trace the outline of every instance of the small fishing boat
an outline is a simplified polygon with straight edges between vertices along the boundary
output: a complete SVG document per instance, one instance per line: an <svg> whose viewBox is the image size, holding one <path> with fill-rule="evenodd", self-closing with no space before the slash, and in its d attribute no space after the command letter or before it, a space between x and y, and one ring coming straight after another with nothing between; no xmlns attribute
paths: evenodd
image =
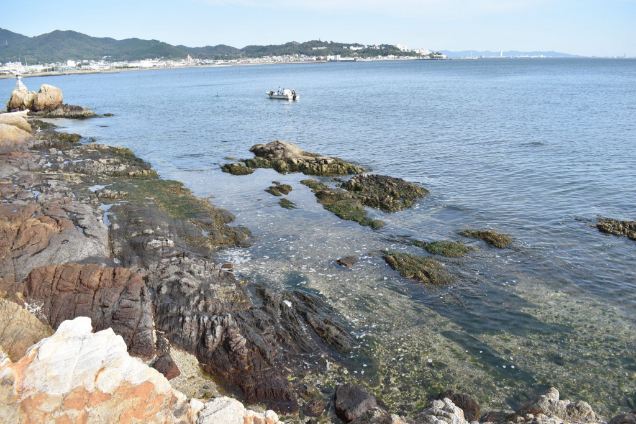
<svg viewBox="0 0 636 424"><path fill-rule="evenodd" d="M280 89L277 91L270 91L265 93L268 94L268 95L270 99L274 99L291 100L291 101L295 100L299 100L300 96L294 91L296 90L284 89Z"/></svg>

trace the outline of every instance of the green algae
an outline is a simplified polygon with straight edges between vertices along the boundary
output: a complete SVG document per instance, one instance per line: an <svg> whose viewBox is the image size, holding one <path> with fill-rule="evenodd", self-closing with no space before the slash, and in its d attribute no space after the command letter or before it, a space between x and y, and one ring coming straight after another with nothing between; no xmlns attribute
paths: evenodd
<svg viewBox="0 0 636 424"><path fill-rule="evenodd" d="M423 188L399 178L381 175L373 175L363 174L353 177L348 181L344 182L341 187L355 195L364 205L388 212L396 212L406 208L412 207L413 202L424 195L430 192Z"/></svg>
<svg viewBox="0 0 636 424"><path fill-rule="evenodd" d="M384 222L368 217L363 205L356 197L345 191L333 189L315 180L303 180L301 183L311 188L320 204L322 204L323 208L333 213L340 218L344 220L348 220L356 222L363 226L368 226L375 230L384 227Z"/></svg>
<svg viewBox="0 0 636 424"><path fill-rule="evenodd" d="M422 282L440 285L447 284L453 282L452 276L446 272L442 270L443 265L431 258L405 253L387 252L382 255L391 268L399 272L404 278L411 279L416 279Z"/></svg>
<svg viewBox="0 0 636 424"><path fill-rule="evenodd" d="M436 241L427 243L423 246L426 251L430 254L435 255L439 255L452 258L458 258L462 257L467 253L469 249L461 242L444 241Z"/></svg>
<svg viewBox="0 0 636 424"><path fill-rule="evenodd" d="M246 175L253 174L254 170L245 166L245 164L241 163L229 163L231 164L226 164L221 167L222 171L234 175Z"/></svg>
<svg viewBox="0 0 636 424"><path fill-rule="evenodd" d="M472 231L474 230L466 230L458 232L459 235L470 238L474 238L483 240L490 245L500 249L503 249L512 243L512 239L509 237L490 230Z"/></svg>
<svg viewBox="0 0 636 424"><path fill-rule="evenodd" d="M280 196L289 194L292 190L291 186L287 184L280 184L280 182L274 181L272 182L274 186L271 186L267 189L265 191L275 196L280 197Z"/></svg>
<svg viewBox="0 0 636 424"><path fill-rule="evenodd" d="M279 205L284 208L289 210L294 209L296 209L296 205L292 202L285 198L283 198L278 201Z"/></svg>

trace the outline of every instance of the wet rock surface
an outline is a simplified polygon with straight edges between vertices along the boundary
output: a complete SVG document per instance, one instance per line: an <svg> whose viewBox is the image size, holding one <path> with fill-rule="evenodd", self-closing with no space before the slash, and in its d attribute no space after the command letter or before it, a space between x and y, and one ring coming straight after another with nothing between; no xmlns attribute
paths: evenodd
<svg viewBox="0 0 636 424"><path fill-rule="evenodd" d="M255 158L243 160L244 166L240 162L222 166L223 171L238 175L244 175L253 172L252 170L260 168L272 168L281 174L299 172L308 175L345 175L362 173L363 169L335 157L327 157L311 152L306 152L291 143L276 140L269 143L256 145L251 148L250 152L254 153Z"/></svg>
<svg viewBox="0 0 636 424"><path fill-rule="evenodd" d="M600 217L596 226L601 232L618 236L622 236L627 237L632 240L636 240L636 221L622 221L615 219L608 218L604 218Z"/></svg>
<svg viewBox="0 0 636 424"><path fill-rule="evenodd" d="M470 249L460 242L446 241L435 241L428 243L424 243L423 247L429 254L434 255L440 255L445 257L458 258L463 257Z"/></svg>
<svg viewBox="0 0 636 424"><path fill-rule="evenodd" d="M363 174L354 176L349 180L343 183L341 187L346 190L354 194L360 201L363 205L389 212L394 212L411 207L414 201L428 193L427 190L401 179L382 175Z"/></svg>
<svg viewBox="0 0 636 424"><path fill-rule="evenodd" d="M292 186L275 181L271 182L274 184L267 189L265 191L275 196L281 197L280 196L289 194L292 190Z"/></svg>
<svg viewBox="0 0 636 424"><path fill-rule="evenodd" d="M472 231L474 230L465 230L458 233L459 235L470 238L474 238L484 240L488 244L494 247L501 249L505 248L512 243L512 239L507 236L498 233L494 231L488 230Z"/></svg>
<svg viewBox="0 0 636 424"><path fill-rule="evenodd" d="M345 268L350 269L358 262L359 258L356 256L346 256L348 257L339 258L337 261L338 264Z"/></svg>
<svg viewBox="0 0 636 424"><path fill-rule="evenodd" d="M333 213L341 219L357 222L361 225L365 226L369 226L374 229L383 228L384 224L381 220L374 220L368 217L363 204L352 194L343 190L332 188L315 180L303 180L301 183L311 188L320 204L322 204L323 208Z"/></svg>
<svg viewBox="0 0 636 424"><path fill-rule="evenodd" d="M376 408L380 407L376 398L369 394L363 387L354 385L349 383L337 387L335 394L334 403L337 415L348 422L349 422L362 416L364 413L372 408Z"/></svg>
<svg viewBox="0 0 636 424"><path fill-rule="evenodd" d="M447 284L453 282L453 278L450 274L443 270L443 265L431 258L406 253L386 252L382 256L392 269L399 271L404 278L411 279L416 279L424 283L441 284Z"/></svg>

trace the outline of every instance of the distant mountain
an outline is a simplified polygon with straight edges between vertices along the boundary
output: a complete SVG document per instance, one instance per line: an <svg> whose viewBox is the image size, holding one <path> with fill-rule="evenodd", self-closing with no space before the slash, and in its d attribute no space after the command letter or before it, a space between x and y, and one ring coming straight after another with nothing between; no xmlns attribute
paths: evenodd
<svg viewBox="0 0 636 424"><path fill-rule="evenodd" d="M534 51L530 52L512 51L503 51L503 56L509 57L522 56L534 56L557 57L581 57L574 55L551 51ZM500 51L478 51L474 50L456 51L450 51L442 50L441 52L452 58L455 57L470 57L472 52L472 57L479 57L484 56L489 57L496 56L500 56L502 52Z"/></svg>
<svg viewBox="0 0 636 424"><path fill-rule="evenodd" d="M393 45L382 45L377 48L368 47L355 43L337 43L317 41L311 41L303 43L291 42L281 45L258 46L254 45L240 49L225 45L198 47L175 46L155 40L128 39L120 40L93 37L73 31L63 31L59 30L33 37L28 37L0 28L0 63L25 59L30 63L49 63L70 60L99 60L107 56L109 61L137 60L149 58L184 59L189 55L201 59L235 59L290 54L301 54L321 56L326 55L336 55L365 57L395 55L416 55L409 52L401 52ZM352 46L363 48L353 52L348 48Z"/></svg>

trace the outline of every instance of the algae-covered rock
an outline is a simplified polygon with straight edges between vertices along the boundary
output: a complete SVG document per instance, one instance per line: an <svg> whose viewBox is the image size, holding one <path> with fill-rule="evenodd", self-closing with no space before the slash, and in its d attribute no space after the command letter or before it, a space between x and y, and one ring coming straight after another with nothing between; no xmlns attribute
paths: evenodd
<svg viewBox="0 0 636 424"><path fill-rule="evenodd" d="M422 282L436 284L447 284L453 281L452 276L443 270L443 265L431 258L405 253L388 252L383 254L383 258L394 270L399 271L404 278L411 279L416 279Z"/></svg>
<svg viewBox="0 0 636 424"><path fill-rule="evenodd" d="M632 240L636 240L636 221L620 221L616 219L607 218L599 217L597 227L601 232L618 236L624 236L629 238Z"/></svg>
<svg viewBox="0 0 636 424"><path fill-rule="evenodd" d="M251 174L255 171L254 170L245 166L245 164L241 163L229 163L231 164L226 164L222 166L222 171L234 175L247 175Z"/></svg>
<svg viewBox="0 0 636 424"><path fill-rule="evenodd" d="M285 198L281 198L278 203L282 207L289 210L294 209L296 209L296 204L292 202Z"/></svg>
<svg viewBox="0 0 636 424"><path fill-rule="evenodd" d="M447 257L456 258L463 257L467 253L469 249L461 242L446 241L436 241L427 243L423 246L425 250L429 253L433 255L439 255Z"/></svg>
<svg viewBox="0 0 636 424"><path fill-rule="evenodd" d="M381 175L375 175L363 174L352 177L349 181L342 183L342 188L347 190L355 195L364 205L390 212L394 212L411 207L413 202L429 191L399 178Z"/></svg>
<svg viewBox="0 0 636 424"><path fill-rule="evenodd" d="M460 235L466 237L479 239L483 240L490 245L498 248L503 249L512 243L512 239L509 237L490 230L472 231L474 230L466 230L457 233Z"/></svg>
<svg viewBox="0 0 636 424"><path fill-rule="evenodd" d="M275 196L281 197L280 196L289 194L292 190L291 186L287 184L281 184L280 182L274 181L273 183L274 185L265 190L267 192Z"/></svg>
<svg viewBox="0 0 636 424"><path fill-rule="evenodd" d="M321 203L325 209L330 211L340 218L346 220L354 221L364 226L369 226L374 229L378 229L384 226L383 222L379 220L374 220L368 217L363 205L354 195L345 191L331 188L315 180L303 180L301 183L311 188L315 195L319 203Z"/></svg>
<svg viewBox="0 0 636 424"><path fill-rule="evenodd" d="M255 158L244 160L245 166L250 169L265 168L272 168L282 174L299 172L309 175L344 175L361 173L363 169L335 157L327 157L314 153L304 151L295 145L278 140L265 144L261 144L253 146L250 151L255 154ZM233 163L231 168L227 168L226 172L238 171L245 172ZM245 175L246 173L237 173L234 175ZM227 165L224 165L224 171Z"/></svg>

